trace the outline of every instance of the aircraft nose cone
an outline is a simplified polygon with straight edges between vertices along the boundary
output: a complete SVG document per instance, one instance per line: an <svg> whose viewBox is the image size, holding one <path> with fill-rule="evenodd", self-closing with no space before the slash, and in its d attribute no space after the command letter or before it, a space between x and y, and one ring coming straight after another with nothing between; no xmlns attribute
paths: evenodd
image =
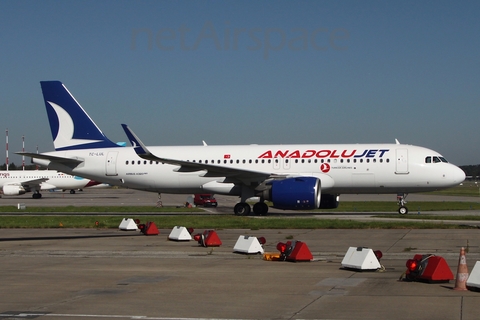
<svg viewBox="0 0 480 320"><path fill-rule="evenodd" d="M455 166L455 167L453 171L453 176L454 182L459 184L463 182L465 180L466 176L464 171L460 168Z"/></svg>

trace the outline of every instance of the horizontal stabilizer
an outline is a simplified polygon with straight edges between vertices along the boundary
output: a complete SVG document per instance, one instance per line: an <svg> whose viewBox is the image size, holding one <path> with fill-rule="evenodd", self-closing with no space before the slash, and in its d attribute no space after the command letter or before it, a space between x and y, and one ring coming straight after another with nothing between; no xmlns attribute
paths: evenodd
<svg viewBox="0 0 480 320"><path fill-rule="evenodd" d="M83 162L84 161L83 159L73 158L67 158L55 156L44 154L33 153L25 152L16 152L16 154L23 155L29 157L40 159L49 160L53 162L59 163L67 165L77 165Z"/></svg>

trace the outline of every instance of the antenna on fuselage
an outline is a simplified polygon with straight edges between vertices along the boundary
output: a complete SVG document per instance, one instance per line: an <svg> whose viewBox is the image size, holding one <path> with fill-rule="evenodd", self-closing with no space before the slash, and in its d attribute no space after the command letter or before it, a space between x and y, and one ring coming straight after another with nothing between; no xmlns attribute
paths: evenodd
<svg viewBox="0 0 480 320"><path fill-rule="evenodd" d="M396 138L395 141L398 146L400 143Z"/></svg>

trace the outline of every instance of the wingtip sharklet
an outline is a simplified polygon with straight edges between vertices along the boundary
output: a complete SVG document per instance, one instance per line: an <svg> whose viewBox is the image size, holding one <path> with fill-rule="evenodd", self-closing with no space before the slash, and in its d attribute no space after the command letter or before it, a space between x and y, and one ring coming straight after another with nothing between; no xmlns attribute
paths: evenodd
<svg viewBox="0 0 480 320"><path fill-rule="evenodd" d="M121 124L130 142L134 149L137 154L138 155L142 157L149 156L153 156L146 147L143 143L133 131L125 124Z"/></svg>

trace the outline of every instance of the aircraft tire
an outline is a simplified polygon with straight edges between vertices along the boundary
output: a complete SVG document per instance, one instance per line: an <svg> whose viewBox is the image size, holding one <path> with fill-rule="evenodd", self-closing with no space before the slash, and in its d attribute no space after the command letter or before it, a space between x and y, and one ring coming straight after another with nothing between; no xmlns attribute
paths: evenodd
<svg viewBox="0 0 480 320"><path fill-rule="evenodd" d="M408 208L405 206L400 206L398 210L399 214L405 215L403 214L408 214Z"/></svg>
<svg viewBox="0 0 480 320"><path fill-rule="evenodd" d="M255 203L253 207L253 211L255 214L256 215L267 215L269 209L267 204L263 202L257 202L259 203Z"/></svg>
<svg viewBox="0 0 480 320"><path fill-rule="evenodd" d="M75 190L71 189L73 190L70 190L70 194L75 194L76 193Z"/></svg>
<svg viewBox="0 0 480 320"><path fill-rule="evenodd" d="M250 205L246 204L248 203L244 203L240 202L242 203L237 203L234 208L234 211L235 215L246 216L244 215L249 215L251 210Z"/></svg>

